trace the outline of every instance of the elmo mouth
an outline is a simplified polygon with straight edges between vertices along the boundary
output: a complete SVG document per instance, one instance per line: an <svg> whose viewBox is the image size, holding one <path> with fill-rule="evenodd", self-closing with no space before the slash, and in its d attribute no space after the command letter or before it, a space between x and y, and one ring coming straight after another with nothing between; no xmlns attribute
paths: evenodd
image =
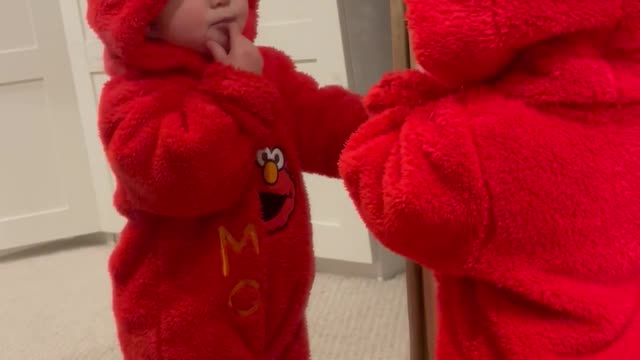
<svg viewBox="0 0 640 360"><path fill-rule="evenodd" d="M266 192L262 192L259 194L262 210L262 215L263 221L267 222L276 218L283 208L285 203L290 196Z"/></svg>

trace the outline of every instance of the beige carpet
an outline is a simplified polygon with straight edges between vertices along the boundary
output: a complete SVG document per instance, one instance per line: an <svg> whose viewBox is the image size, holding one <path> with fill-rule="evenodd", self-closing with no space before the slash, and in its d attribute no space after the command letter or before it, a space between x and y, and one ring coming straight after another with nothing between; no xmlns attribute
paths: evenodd
<svg viewBox="0 0 640 360"><path fill-rule="evenodd" d="M0 360L120 360L110 310L110 290L105 267L111 246L103 242L90 241L51 244L13 254L0 254ZM309 310L309 323L314 360L408 360L408 333L403 277L382 283L374 280L319 274L315 285Z"/></svg>

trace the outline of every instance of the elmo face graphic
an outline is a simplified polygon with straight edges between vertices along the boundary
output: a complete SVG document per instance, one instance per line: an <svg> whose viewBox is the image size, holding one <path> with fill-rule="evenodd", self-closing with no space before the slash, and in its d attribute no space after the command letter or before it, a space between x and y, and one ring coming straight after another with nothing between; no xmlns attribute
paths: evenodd
<svg viewBox="0 0 640 360"><path fill-rule="evenodd" d="M262 218L269 233L274 233L286 226L294 209L295 203L295 185L291 176L286 168L286 162L283 152L278 148L266 148L257 152L257 163L261 170L262 183L259 189L259 195L261 203L262 213Z"/></svg>

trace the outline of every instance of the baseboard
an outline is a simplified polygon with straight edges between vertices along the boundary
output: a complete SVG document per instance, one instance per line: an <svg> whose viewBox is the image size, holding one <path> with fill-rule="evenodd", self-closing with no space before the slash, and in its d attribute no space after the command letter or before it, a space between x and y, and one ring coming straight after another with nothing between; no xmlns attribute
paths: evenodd
<svg viewBox="0 0 640 360"><path fill-rule="evenodd" d="M315 261L316 271L344 276L369 278L381 280L388 280L402 273L405 269L403 260L382 247L377 242L372 242L373 263L362 263L317 257ZM0 251L0 264L15 261L26 258L46 255L75 248L107 245L112 246L117 241L118 235L110 233L95 233L76 237L41 243L23 247Z"/></svg>
<svg viewBox="0 0 640 360"><path fill-rule="evenodd" d="M406 260L402 257L392 252L383 246L376 240L372 236L371 241L372 253L376 270L377 277L386 280L394 277L406 271Z"/></svg>
<svg viewBox="0 0 640 360"><path fill-rule="evenodd" d="M373 241L372 250L374 259L373 263L362 263L324 258L315 258L316 272L335 274L338 275L356 277L362 277L383 280L387 280L392 278L404 271L404 266L400 266L399 257L392 254ZM109 233L95 233L76 237L41 243L23 247L0 251L0 264L15 261L26 258L47 255L53 253L80 247L102 246L103 245L112 246L117 240L117 235Z"/></svg>
<svg viewBox="0 0 640 360"><path fill-rule="evenodd" d="M332 274L351 277L361 277L375 279L382 281L391 279L403 272L404 272L404 266L391 268L383 266L381 263L370 263L370 264L323 258L315 258L316 272Z"/></svg>
<svg viewBox="0 0 640 360"><path fill-rule="evenodd" d="M42 256L71 249L84 247L101 246L113 243L115 235L106 233L94 233L75 237L46 242L10 249L0 251L0 263L16 261L26 258Z"/></svg>
<svg viewBox="0 0 640 360"><path fill-rule="evenodd" d="M374 264L359 263L325 258L315 258L316 272L333 274L338 275L354 277L364 277L377 278L376 267Z"/></svg>

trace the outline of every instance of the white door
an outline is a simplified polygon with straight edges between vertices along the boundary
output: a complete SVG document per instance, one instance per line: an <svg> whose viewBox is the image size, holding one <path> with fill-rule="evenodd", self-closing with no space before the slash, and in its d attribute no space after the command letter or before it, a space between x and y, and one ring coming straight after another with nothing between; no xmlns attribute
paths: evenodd
<svg viewBox="0 0 640 360"><path fill-rule="evenodd" d="M93 232L99 229L95 200L71 72L58 2L49 0L2 0L0 4L0 249L4 249Z"/></svg>
<svg viewBox="0 0 640 360"><path fill-rule="evenodd" d="M348 86L346 65L337 0L267 0L260 3L260 28L257 43L279 48L292 57L299 70L310 74L322 85L335 84ZM341 182L308 174L305 178L310 197L316 257L362 263L373 263L371 243L368 231L360 219Z"/></svg>

